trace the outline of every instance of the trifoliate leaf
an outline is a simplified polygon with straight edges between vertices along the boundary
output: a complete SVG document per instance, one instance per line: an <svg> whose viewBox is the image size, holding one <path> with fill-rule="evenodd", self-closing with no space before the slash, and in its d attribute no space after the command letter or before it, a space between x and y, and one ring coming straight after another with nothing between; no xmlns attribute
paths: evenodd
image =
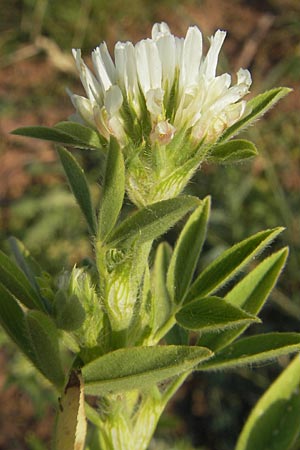
<svg viewBox="0 0 300 450"><path fill-rule="evenodd" d="M186 297L185 302L187 303L197 297L204 297L215 292L227 282L231 279L240 271L260 252L275 239L278 234L284 229L279 227L277 228L260 232L244 240L225 251L200 274L192 285Z"/></svg>
<svg viewBox="0 0 300 450"><path fill-rule="evenodd" d="M288 249L284 248L263 260L259 265L243 278L240 282L236 284L230 292L226 296L225 298L230 304L243 308L246 312L257 315L266 301L278 278L287 258ZM232 330L227 330L220 333L207 333L200 337L199 344L215 351L220 349L229 344L245 331L247 324Z"/></svg>

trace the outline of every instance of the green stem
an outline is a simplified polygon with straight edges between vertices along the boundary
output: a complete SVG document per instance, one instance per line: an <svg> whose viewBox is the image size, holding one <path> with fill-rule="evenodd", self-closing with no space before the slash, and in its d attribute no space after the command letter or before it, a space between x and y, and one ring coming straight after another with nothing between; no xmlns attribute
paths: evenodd
<svg viewBox="0 0 300 450"><path fill-rule="evenodd" d="M151 345L154 345L158 343L170 330L176 323L176 321L174 315L172 315L169 319L163 326L159 328L155 334L155 335L151 340Z"/></svg>

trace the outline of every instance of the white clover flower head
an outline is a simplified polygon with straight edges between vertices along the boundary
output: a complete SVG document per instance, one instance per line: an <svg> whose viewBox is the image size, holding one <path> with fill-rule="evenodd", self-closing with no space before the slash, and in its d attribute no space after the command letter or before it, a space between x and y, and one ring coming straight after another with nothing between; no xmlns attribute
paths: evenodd
<svg viewBox="0 0 300 450"><path fill-rule="evenodd" d="M72 50L83 86L86 93L86 97L69 93L77 112L77 120L94 128L107 140L112 135L117 138L121 145L125 146L132 141L137 145L143 142L169 144L181 129L189 130L189 135L194 143L200 142L214 143L226 129L240 119L244 115L246 102L242 99L249 91L251 77L248 70L240 69L237 74L237 83L232 86L230 74L216 75L218 58L226 33L219 30L210 39L210 47L206 55L203 55L202 34L196 26L189 27L184 39L172 35L166 22L153 25L151 39L143 39L134 46L131 42L117 43L114 50L114 62L104 42L92 52L94 75L81 59L81 50Z"/></svg>

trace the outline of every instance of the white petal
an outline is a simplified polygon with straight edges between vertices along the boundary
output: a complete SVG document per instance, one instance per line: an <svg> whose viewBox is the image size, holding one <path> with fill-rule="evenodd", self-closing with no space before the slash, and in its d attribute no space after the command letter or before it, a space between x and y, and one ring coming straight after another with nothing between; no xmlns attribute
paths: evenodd
<svg viewBox="0 0 300 450"><path fill-rule="evenodd" d="M102 42L99 47L101 56L106 69L106 71L112 83L114 84L116 80L116 71L115 66L107 48L106 42Z"/></svg>
<svg viewBox="0 0 300 450"><path fill-rule="evenodd" d="M93 107L90 101L86 98L78 95L72 94L71 98L72 102L78 113L86 123L87 123L94 128L95 126L93 110Z"/></svg>
<svg viewBox="0 0 300 450"><path fill-rule="evenodd" d="M176 66L179 67L180 67L182 58L182 55L184 43L184 38L181 38L175 37L176 55Z"/></svg>
<svg viewBox="0 0 300 450"><path fill-rule="evenodd" d="M195 83L198 77L199 71L200 62L202 57L202 35L198 27L194 26L189 28L184 41L182 57L181 75L180 77L183 85L187 85Z"/></svg>
<svg viewBox="0 0 300 450"><path fill-rule="evenodd" d="M251 74L250 73L247 69L242 69L241 67L237 73L237 84L244 84L249 87L251 86L252 82Z"/></svg>
<svg viewBox="0 0 300 450"><path fill-rule="evenodd" d="M217 112L222 110L228 106L228 105L236 103L239 100L245 96L248 92L248 86L247 86L243 84L239 85L236 85L227 90L227 92L218 99L213 105L213 109Z"/></svg>
<svg viewBox="0 0 300 450"><path fill-rule="evenodd" d="M138 43L135 48L136 50L136 56L137 70L140 83L144 94L150 89L154 89L161 88L162 74L162 67L161 62L159 56L158 49L155 43L152 40L148 39L147 40L143 40Z"/></svg>
<svg viewBox="0 0 300 450"><path fill-rule="evenodd" d="M106 139L109 139L110 131L109 133L108 124L108 117L106 109L104 107L100 108L97 104L93 108L94 120L98 130Z"/></svg>
<svg viewBox="0 0 300 450"><path fill-rule="evenodd" d="M115 115L120 108L123 102L123 98L121 90L120 90L119 86L113 85L115 86L111 86L105 94L104 101L104 105L110 117Z"/></svg>
<svg viewBox="0 0 300 450"><path fill-rule="evenodd" d="M168 84L169 90L173 83L175 74L176 60L176 51L175 40L173 35L162 35L156 42L162 66L162 71L163 85L168 80Z"/></svg>
<svg viewBox="0 0 300 450"><path fill-rule="evenodd" d="M152 28L152 39L155 40L162 35L171 35L170 30L168 26L165 22L161 22L163 23L155 23Z"/></svg>
<svg viewBox="0 0 300 450"><path fill-rule="evenodd" d="M110 119L109 118L108 124L110 132L118 139L121 144L125 144L126 140L126 135L124 131L124 127L119 117L115 116Z"/></svg>
<svg viewBox="0 0 300 450"><path fill-rule="evenodd" d="M246 101L241 101L239 102L229 106L224 112L226 117L227 126L229 127L240 119L244 113L246 105Z"/></svg>
<svg viewBox="0 0 300 450"><path fill-rule="evenodd" d="M147 108L150 113L156 116L158 116L162 114L162 107L163 103L164 91L159 88L155 88L157 89L152 89L148 90L145 94Z"/></svg>
<svg viewBox="0 0 300 450"><path fill-rule="evenodd" d="M205 90L206 94L205 96L205 100L202 106L204 108L208 108L214 103L221 97L227 94L229 88L231 83L231 77L230 75L225 73L215 78L214 78L208 82L206 81L206 86Z"/></svg>
<svg viewBox="0 0 300 450"><path fill-rule="evenodd" d="M94 76L88 68L83 61L81 57L81 52L78 48L77 50L73 49L72 51L74 56L78 72L79 72L81 81L85 90L87 95L91 101L95 102L96 101L101 101L102 97L102 91L101 86Z"/></svg>
<svg viewBox="0 0 300 450"><path fill-rule="evenodd" d="M181 97L180 103L177 109L174 121L174 125L178 128L182 126L192 127L199 118L201 114L202 97L206 94L203 90L198 91L195 85L193 89L191 85L191 88L185 91Z"/></svg>
<svg viewBox="0 0 300 450"><path fill-rule="evenodd" d="M217 66L219 53L223 43L226 36L226 31L217 30L215 34L210 40L210 47L205 59L203 66L201 69L201 73L209 79L215 77L216 73L216 68Z"/></svg>
<svg viewBox="0 0 300 450"><path fill-rule="evenodd" d="M112 81L109 76L106 69L99 47L97 47L92 53L92 58L95 70L98 78L101 83L102 86L104 91L108 90L112 84Z"/></svg>
<svg viewBox="0 0 300 450"><path fill-rule="evenodd" d="M135 56L135 52L133 44L129 42L124 43L118 42L115 47L115 60L117 76L117 79L122 87L125 87L127 93L135 90L137 83L137 77Z"/></svg>

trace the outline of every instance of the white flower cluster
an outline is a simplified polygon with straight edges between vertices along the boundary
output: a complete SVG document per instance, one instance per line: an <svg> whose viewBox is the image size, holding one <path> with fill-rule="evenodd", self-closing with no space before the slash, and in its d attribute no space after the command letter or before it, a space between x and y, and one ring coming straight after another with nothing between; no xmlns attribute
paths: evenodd
<svg viewBox="0 0 300 450"><path fill-rule="evenodd" d="M77 120L95 128L107 139L113 134L123 146L132 140L132 129L139 130L141 141L158 142L161 146L171 142L176 132L183 129L190 130L191 138L196 142L215 142L224 130L240 119L244 114L246 103L242 98L249 92L251 77L248 70L240 69L237 74L237 83L231 87L231 76L227 73L217 76L216 72L219 53L226 35L224 31L219 30L210 39L210 47L205 57L203 53L202 34L196 26L190 27L185 38L179 38L172 35L166 22L152 26L152 39L141 40L135 46L130 42L118 42L114 47L114 63L104 42L92 52L95 76L82 61L80 50L73 50L76 63L87 98L70 93L72 101L77 111Z"/></svg>

